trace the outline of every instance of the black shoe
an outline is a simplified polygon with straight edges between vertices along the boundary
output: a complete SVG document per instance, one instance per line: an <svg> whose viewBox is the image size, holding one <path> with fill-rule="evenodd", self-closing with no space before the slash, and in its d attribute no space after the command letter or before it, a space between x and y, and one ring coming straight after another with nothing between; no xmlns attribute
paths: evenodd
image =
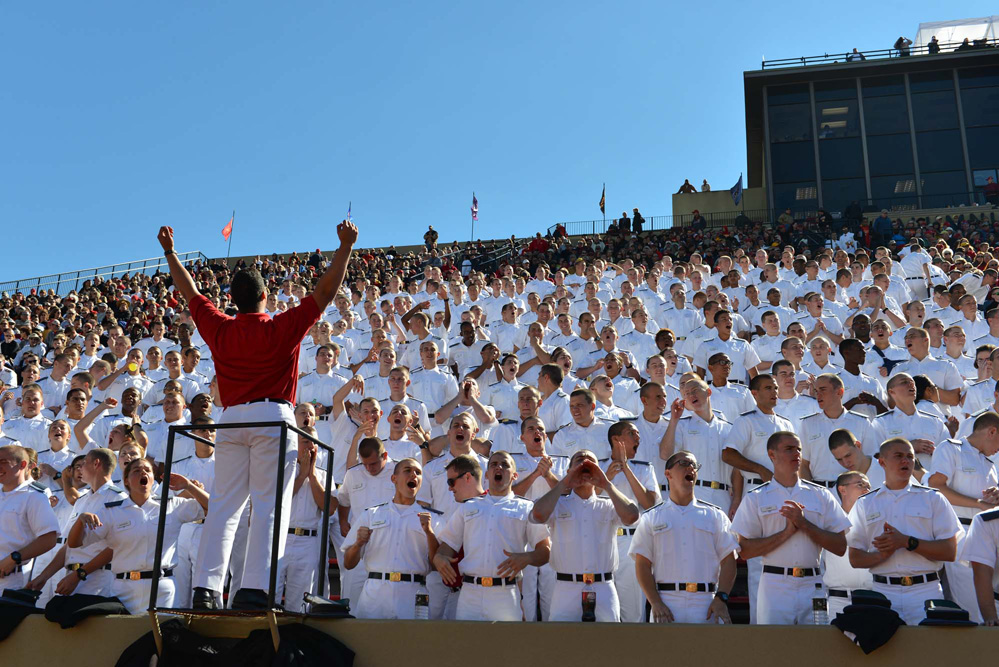
<svg viewBox="0 0 999 667"><path fill-rule="evenodd" d="M216 594L209 589L202 587L197 587L193 589L192 602L192 608L199 610L216 610L220 608L216 598Z"/></svg>
<svg viewBox="0 0 999 667"><path fill-rule="evenodd" d="M268 610L268 597L266 592L260 589L249 589L241 588L235 594L230 605L231 609L236 610Z"/></svg>

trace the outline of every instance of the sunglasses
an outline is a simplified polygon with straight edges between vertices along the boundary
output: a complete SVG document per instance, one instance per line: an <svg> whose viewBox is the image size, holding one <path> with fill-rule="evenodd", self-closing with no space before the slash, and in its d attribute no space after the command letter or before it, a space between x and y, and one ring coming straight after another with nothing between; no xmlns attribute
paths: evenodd
<svg viewBox="0 0 999 667"><path fill-rule="evenodd" d="M675 462L669 467L670 469L676 467L689 468L693 471L696 472L701 469L701 465L691 460L680 460Z"/></svg>
<svg viewBox="0 0 999 667"><path fill-rule="evenodd" d="M453 488L458 481L463 477L469 473L464 473L452 478L450 476L447 480L448 488Z"/></svg>

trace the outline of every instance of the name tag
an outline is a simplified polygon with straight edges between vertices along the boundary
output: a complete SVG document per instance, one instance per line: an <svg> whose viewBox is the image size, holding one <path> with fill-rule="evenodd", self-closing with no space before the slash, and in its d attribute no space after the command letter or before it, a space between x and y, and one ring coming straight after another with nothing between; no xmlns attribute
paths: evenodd
<svg viewBox="0 0 999 667"><path fill-rule="evenodd" d="M433 474L434 477L438 477L445 474L446 470L444 469L438 469L440 470L436 470Z"/></svg>
<svg viewBox="0 0 999 667"><path fill-rule="evenodd" d="M375 519L371 524L371 528L374 528L382 526L387 524L387 521L384 519Z"/></svg>
<svg viewBox="0 0 999 667"><path fill-rule="evenodd" d="M661 524L654 525L653 529L653 533L656 534L669 529L670 525L668 521Z"/></svg>
<svg viewBox="0 0 999 667"><path fill-rule="evenodd" d="M121 530L126 529L132 526L132 524L131 520L128 520L117 524L115 527L117 530Z"/></svg>
<svg viewBox="0 0 999 667"><path fill-rule="evenodd" d="M755 437L760 438L764 438L768 437L768 433L764 431L759 431L755 432Z"/></svg>
<svg viewBox="0 0 999 667"><path fill-rule="evenodd" d="M867 523L874 522L882 517L882 513L878 511L878 512L869 513L866 518Z"/></svg>
<svg viewBox="0 0 999 667"><path fill-rule="evenodd" d="M362 482L354 484L351 488L353 489L351 490L356 490L363 489L365 485L363 482Z"/></svg>
<svg viewBox="0 0 999 667"><path fill-rule="evenodd" d="M480 513L480 509L478 508L471 508L466 511L465 516L468 518L474 517Z"/></svg>
<svg viewBox="0 0 999 667"><path fill-rule="evenodd" d="M687 432L691 435L699 435L701 431L692 429Z"/></svg>
<svg viewBox="0 0 999 667"><path fill-rule="evenodd" d="M973 467L970 468L966 467L962 468L962 472L970 474L973 474L977 472L977 468Z"/></svg>
<svg viewBox="0 0 999 667"><path fill-rule="evenodd" d="M776 506L764 506L760 507L760 514L768 514L776 512L779 508Z"/></svg>
<svg viewBox="0 0 999 667"><path fill-rule="evenodd" d="M562 510L557 513L557 519L566 519L571 518L572 515L570 511L566 510Z"/></svg>

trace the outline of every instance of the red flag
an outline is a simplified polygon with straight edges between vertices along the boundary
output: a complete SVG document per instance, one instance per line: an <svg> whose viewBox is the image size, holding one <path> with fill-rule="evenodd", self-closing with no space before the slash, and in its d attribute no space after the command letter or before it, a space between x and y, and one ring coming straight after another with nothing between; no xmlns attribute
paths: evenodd
<svg viewBox="0 0 999 667"><path fill-rule="evenodd" d="M232 232L234 215L221 231L224 240L228 241Z"/></svg>

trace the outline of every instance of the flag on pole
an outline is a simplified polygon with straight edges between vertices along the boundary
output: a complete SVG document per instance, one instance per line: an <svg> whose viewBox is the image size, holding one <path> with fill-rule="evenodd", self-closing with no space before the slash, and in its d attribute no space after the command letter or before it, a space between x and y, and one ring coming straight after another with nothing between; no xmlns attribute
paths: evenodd
<svg viewBox="0 0 999 667"><path fill-rule="evenodd" d="M604 183L601 198L599 203L599 207L602 213L605 213L605 192L606 188Z"/></svg>
<svg viewBox="0 0 999 667"><path fill-rule="evenodd" d="M352 202L349 202L347 215L346 217L346 221L349 222L351 221L351 214Z"/></svg>
<svg viewBox="0 0 999 667"><path fill-rule="evenodd" d="M477 200L473 191L473 196L471 210L472 218L473 222L478 220L477 213L478 215L478 209Z"/></svg>
<svg viewBox="0 0 999 667"><path fill-rule="evenodd" d="M733 200L734 204L738 206L741 201L743 193L743 175L741 172L737 184L730 189L730 193Z"/></svg>
<svg viewBox="0 0 999 667"><path fill-rule="evenodd" d="M224 240L228 241L231 235L233 227L234 215L231 218L221 231Z"/></svg>

